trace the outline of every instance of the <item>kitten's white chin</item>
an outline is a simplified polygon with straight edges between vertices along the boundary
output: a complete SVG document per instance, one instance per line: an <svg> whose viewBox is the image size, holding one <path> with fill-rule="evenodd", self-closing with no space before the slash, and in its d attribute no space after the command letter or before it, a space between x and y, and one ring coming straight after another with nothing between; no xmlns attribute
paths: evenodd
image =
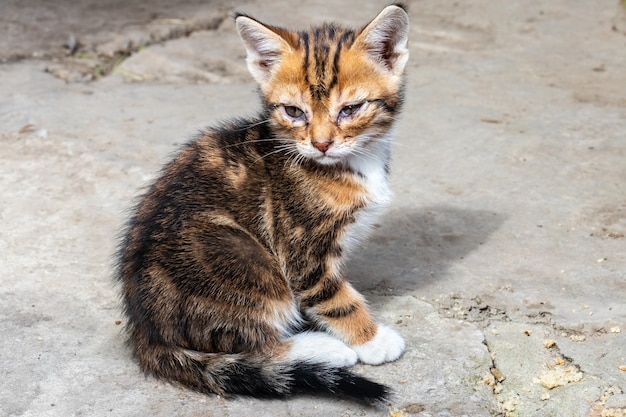
<svg viewBox="0 0 626 417"><path fill-rule="evenodd" d="M325 155L323 155L312 159L315 161L323 165L333 165L337 164L343 160L341 158Z"/></svg>

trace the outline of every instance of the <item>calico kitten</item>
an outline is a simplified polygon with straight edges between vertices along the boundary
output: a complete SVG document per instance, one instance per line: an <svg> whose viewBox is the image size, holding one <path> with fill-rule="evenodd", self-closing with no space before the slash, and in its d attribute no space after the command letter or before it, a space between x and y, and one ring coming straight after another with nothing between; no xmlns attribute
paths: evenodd
<svg viewBox="0 0 626 417"><path fill-rule="evenodd" d="M345 369L357 362L379 364L397 359L404 351L404 341L398 333L373 321L363 297L348 283L340 268L390 199L389 180L390 132L403 101L403 73L407 58L408 16L402 5L390 5L362 29L350 30L331 23L296 33L264 24L242 13L236 16L236 27L246 49L248 68L260 87L264 108L257 119L231 121L206 131L182 148L144 195L129 223L119 251L119 279L122 284L130 343L142 369L149 374L206 393L251 395L257 397L282 397L301 392L335 393L368 402L384 401L389 389Z"/></svg>

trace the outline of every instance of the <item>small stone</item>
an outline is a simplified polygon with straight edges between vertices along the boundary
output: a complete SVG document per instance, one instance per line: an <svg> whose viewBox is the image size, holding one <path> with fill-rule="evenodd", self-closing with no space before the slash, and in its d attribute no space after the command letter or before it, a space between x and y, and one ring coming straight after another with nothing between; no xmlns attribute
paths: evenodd
<svg viewBox="0 0 626 417"><path fill-rule="evenodd" d="M556 341L553 339L546 338L545 340L544 338L544 347L549 349L555 346L556 346Z"/></svg>

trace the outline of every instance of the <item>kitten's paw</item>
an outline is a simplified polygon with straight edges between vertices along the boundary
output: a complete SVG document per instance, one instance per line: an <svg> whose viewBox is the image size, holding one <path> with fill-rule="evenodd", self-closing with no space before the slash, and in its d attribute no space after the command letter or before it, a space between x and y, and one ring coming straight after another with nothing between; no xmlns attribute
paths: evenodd
<svg viewBox="0 0 626 417"><path fill-rule="evenodd" d="M324 332L304 332L291 337L292 347L289 353L289 359L297 361L312 361L318 363L327 363L333 366L339 367L343 367L355 365L358 360L357 353L346 344Z"/></svg>
<svg viewBox="0 0 626 417"><path fill-rule="evenodd" d="M394 330L384 325L378 325L378 330L374 338L366 343L352 347L357 354L360 361L367 364L376 365L395 360L401 356L405 349L405 342L401 335Z"/></svg>

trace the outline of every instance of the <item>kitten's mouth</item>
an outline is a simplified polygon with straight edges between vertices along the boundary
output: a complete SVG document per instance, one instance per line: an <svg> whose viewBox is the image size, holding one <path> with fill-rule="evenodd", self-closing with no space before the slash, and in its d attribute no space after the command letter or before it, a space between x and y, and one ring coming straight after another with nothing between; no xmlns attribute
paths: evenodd
<svg viewBox="0 0 626 417"><path fill-rule="evenodd" d="M315 142L311 144L313 146L308 146L300 150L301 155L321 165L334 165L340 163L346 159L346 150L339 147L331 141L330 143L326 142Z"/></svg>
<svg viewBox="0 0 626 417"><path fill-rule="evenodd" d="M318 155L313 159L317 162L321 164L328 165L339 163L342 159L341 157L327 154L328 153L324 153L319 155Z"/></svg>

